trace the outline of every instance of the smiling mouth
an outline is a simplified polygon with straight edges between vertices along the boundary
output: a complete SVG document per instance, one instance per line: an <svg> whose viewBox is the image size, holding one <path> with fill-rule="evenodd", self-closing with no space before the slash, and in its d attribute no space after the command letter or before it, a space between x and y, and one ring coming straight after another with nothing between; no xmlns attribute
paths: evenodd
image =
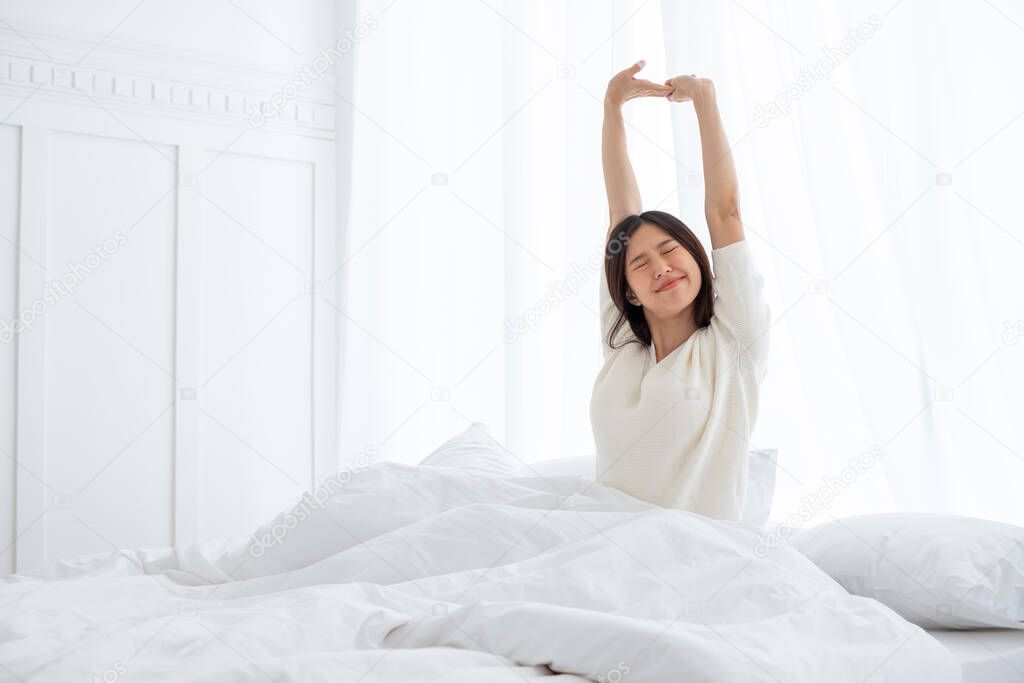
<svg viewBox="0 0 1024 683"><path fill-rule="evenodd" d="M673 289L678 286L681 282L686 276L684 275L668 283L661 288L655 291L659 293Z"/></svg>

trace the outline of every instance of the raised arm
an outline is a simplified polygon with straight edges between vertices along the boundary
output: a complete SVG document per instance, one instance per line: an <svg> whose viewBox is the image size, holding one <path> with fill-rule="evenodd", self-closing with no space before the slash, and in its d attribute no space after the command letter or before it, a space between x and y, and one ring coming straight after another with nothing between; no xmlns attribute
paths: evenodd
<svg viewBox="0 0 1024 683"><path fill-rule="evenodd" d="M645 61L641 60L614 76L609 82L604 101L604 117L602 137L602 161L609 212L609 223L608 234L626 216L642 213L641 197L635 175L629 159L622 108L625 102L635 97L648 96L667 97L674 88L634 77L644 67Z"/></svg>
<svg viewBox="0 0 1024 683"><path fill-rule="evenodd" d="M693 101L699 125L705 183L705 211L713 248L717 249L745 239L739 208L738 182L732 155L720 117L714 86L711 80L690 75L674 77L665 83L674 87L673 93L668 98L673 101Z"/></svg>

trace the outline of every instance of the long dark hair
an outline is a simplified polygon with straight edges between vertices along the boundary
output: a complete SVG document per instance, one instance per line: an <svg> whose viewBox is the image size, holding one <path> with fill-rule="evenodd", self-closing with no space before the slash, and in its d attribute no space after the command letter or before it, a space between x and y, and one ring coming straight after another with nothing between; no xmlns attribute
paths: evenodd
<svg viewBox="0 0 1024 683"><path fill-rule="evenodd" d="M610 233L605 249L605 272L611 298L620 313L608 333L608 345L615 349L614 341L621 327L628 322L635 339L628 339L626 343L636 342L647 348L652 342L652 336L642 308L629 302L626 298L628 283L626 277L626 248L633 234L645 223L652 224L662 229L679 242L691 255L699 266L701 277L700 289L692 304L695 321L699 329L708 326L713 314L713 294L710 262L703 246L694 233L680 220L671 214L660 211L646 211L637 215L631 215L621 220Z"/></svg>

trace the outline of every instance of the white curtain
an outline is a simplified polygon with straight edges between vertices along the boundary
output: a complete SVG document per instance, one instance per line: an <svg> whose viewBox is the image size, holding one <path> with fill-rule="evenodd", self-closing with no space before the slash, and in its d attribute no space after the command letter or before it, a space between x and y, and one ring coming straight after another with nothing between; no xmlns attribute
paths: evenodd
<svg viewBox="0 0 1024 683"><path fill-rule="evenodd" d="M588 397L600 360L596 261L600 260L607 219L600 163L600 136L604 90L611 73L644 56L653 75L665 73L658 3L463 2L359 2L358 18L373 14L378 26L358 47L354 86L354 140L351 206L340 212L346 222L346 256L339 274L339 315L343 329L339 440L342 456L374 444L386 459L415 463L445 439L477 420L485 422L499 441L525 462L593 452ZM638 137L634 158L651 197L668 195L674 188L669 103L650 101L630 109Z"/></svg>
<svg viewBox="0 0 1024 683"><path fill-rule="evenodd" d="M1024 228L1011 202L1020 187L1024 92L1019 88L1024 12L1000 2L937 3L909 0L866 4L702 1L524 2L477 0L426 4L386 0L357 3L357 21L371 14L377 27L357 46L351 102L351 204L339 210L347 248L333 282L342 336L339 459L374 445L386 459L412 463L475 419L488 423L499 441L524 462L593 452L588 397L601 362L596 301L606 210L600 166L601 98L609 76L640 58L648 60L642 76L660 80L682 72L712 77L739 173L743 219L767 282L774 318L771 363L752 445L780 449L774 516L783 519L805 506L826 504L820 516L896 510L947 511L1023 523L1024 431L1020 427L1024 329L1020 261L1024 253ZM630 150L646 207L674 212L710 245L704 219L699 137L692 105L640 99L626 104Z"/></svg>
<svg viewBox="0 0 1024 683"><path fill-rule="evenodd" d="M999 2L939 3L891 0L884 3L664 2L663 7L669 70L702 73L714 78L740 177L742 210L747 232L765 272L776 322L772 330L772 358L754 444L779 449L780 468L773 516L782 519L804 506L827 501L819 516L902 510L953 512L1023 523L1024 431L1020 429L1022 360L1021 331L1024 230L1010 190L1022 180L1018 159L1024 137L1024 93L1006 84L1021 78L1023 13ZM694 117L680 114L675 120L676 150L682 161L697 153ZM681 216L695 216L701 188L681 185Z"/></svg>

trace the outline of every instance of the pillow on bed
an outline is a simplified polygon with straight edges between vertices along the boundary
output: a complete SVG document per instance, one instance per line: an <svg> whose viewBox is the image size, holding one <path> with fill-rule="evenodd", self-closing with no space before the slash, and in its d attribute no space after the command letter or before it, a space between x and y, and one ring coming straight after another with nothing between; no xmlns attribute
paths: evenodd
<svg viewBox="0 0 1024 683"><path fill-rule="evenodd" d="M749 449L748 454L748 478L742 522L762 527L767 522L772 506L776 475L777 449ZM596 471L596 455L590 455L572 458L563 458L530 463L529 467L537 474L547 477L569 475L577 475L593 481Z"/></svg>
<svg viewBox="0 0 1024 683"><path fill-rule="evenodd" d="M552 459L533 462L528 465L537 474L544 477L567 476L580 476L592 481L595 477L596 457L593 453L585 456Z"/></svg>
<svg viewBox="0 0 1024 683"><path fill-rule="evenodd" d="M534 476L513 454L503 447L491 436L490 431L485 423L477 421L472 423L462 432L453 436L436 449L422 461L419 465L455 467L477 474L504 476Z"/></svg>
<svg viewBox="0 0 1024 683"><path fill-rule="evenodd" d="M777 449L752 449L748 450L748 474L742 521L751 524L762 527L767 523L772 508L776 479Z"/></svg>
<svg viewBox="0 0 1024 683"><path fill-rule="evenodd" d="M802 531L789 542L852 594L873 598L885 604L909 621L925 628L979 628L992 627L1024 629L1024 528L984 519L936 513L890 513L840 518Z"/></svg>
<svg viewBox="0 0 1024 683"><path fill-rule="evenodd" d="M491 437L490 431L485 423L477 421L445 442L423 460L420 465L457 467L476 474L500 476L540 476L544 477L567 476L580 476L589 481L595 479L596 455L545 460L528 464L523 463ZM773 499L776 471L777 449L749 449L748 454L748 482L742 522L763 526L768 519Z"/></svg>

